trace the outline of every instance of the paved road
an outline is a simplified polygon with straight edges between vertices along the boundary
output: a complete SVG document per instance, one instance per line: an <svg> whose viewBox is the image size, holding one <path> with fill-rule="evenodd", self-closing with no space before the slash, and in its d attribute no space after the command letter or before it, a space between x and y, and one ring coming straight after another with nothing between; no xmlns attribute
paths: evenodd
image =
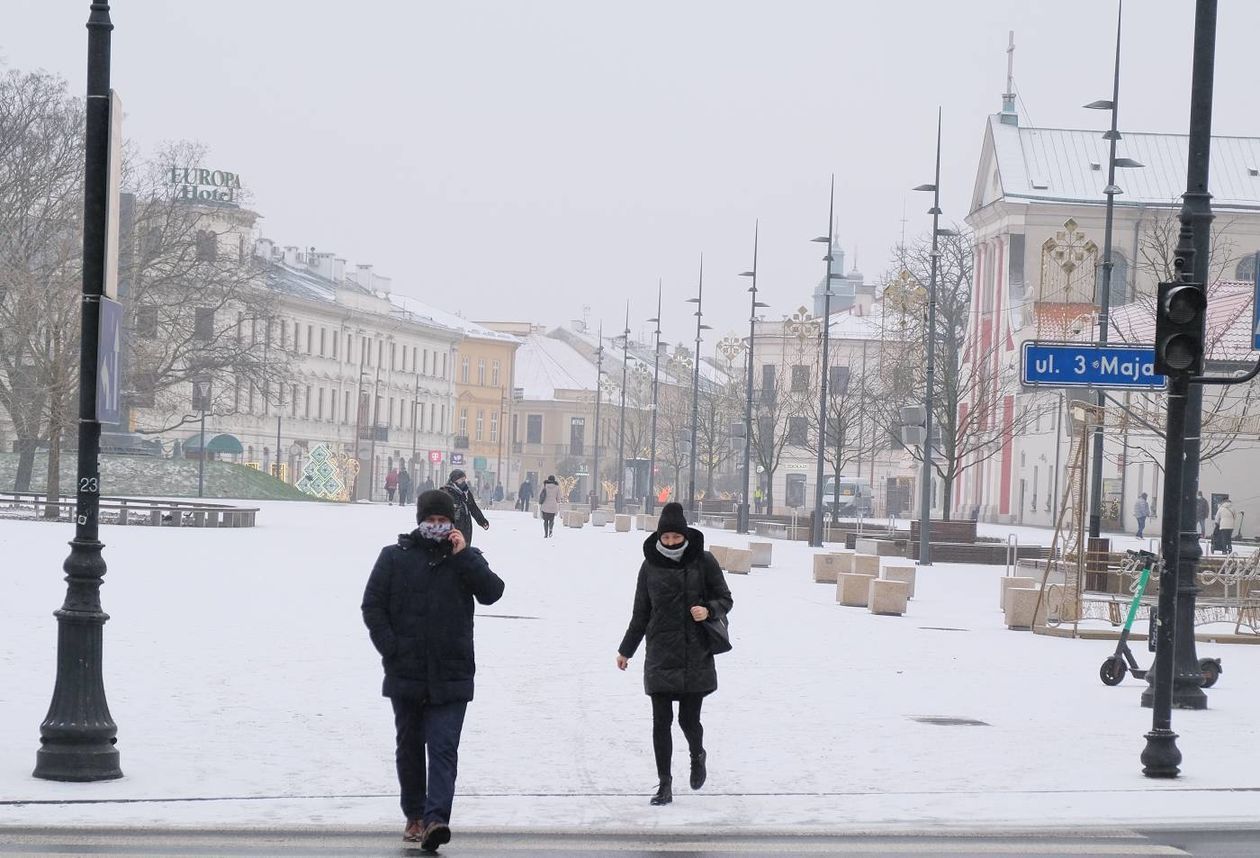
<svg viewBox="0 0 1260 858"><path fill-rule="evenodd" d="M757 833L702 836L695 833L657 834L507 833L458 833L442 854L460 858L563 856L570 858L602 856L691 856L701 858L754 854L871 856L902 855L1036 856L1256 856L1260 851L1259 827L1221 829L1199 828L1142 829L963 831L940 834L913 832L792 836ZM48 829L0 827L0 854L51 856L260 856L420 856L418 847L402 843L399 835L376 830L328 829L305 833L272 830Z"/></svg>

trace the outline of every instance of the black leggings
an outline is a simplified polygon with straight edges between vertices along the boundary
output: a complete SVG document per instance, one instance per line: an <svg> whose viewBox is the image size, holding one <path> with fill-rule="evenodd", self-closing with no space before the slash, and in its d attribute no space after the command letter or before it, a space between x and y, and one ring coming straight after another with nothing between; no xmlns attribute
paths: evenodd
<svg viewBox="0 0 1260 858"><path fill-rule="evenodd" d="M555 513L540 513L543 524L545 536L550 536L554 526Z"/></svg>
<svg viewBox="0 0 1260 858"><path fill-rule="evenodd" d="M700 719L703 695L697 694L672 695L666 694L652 694L653 722L653 745L658 774L662 779L671 778L673 704L674 699L679 701L678 722L687 740L690 753L695 756L703 751L703 729Z"/></svg>

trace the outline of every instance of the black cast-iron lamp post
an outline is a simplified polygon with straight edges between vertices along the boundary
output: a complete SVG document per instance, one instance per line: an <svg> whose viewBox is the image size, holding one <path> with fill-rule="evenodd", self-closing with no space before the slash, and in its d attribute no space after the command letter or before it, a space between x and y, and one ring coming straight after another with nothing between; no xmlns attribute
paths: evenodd
<svg viewBox="0 0 1260 858"><path fill-rule="evenodd" d="M693 376L692 409L690 435L690 453L688 499L687 510L694 517L698 512L696 501L696 483L698 452L697 446L698 412L698 399L701 353L702 331L711 329L711 327L702 323L703 313L703 255L700 264L697 297L686 299L686 303L696 303L697 308L694 314L697 320L695 342Z"/></svg>
<svg viewBox="0 0 1260 858"><path fill-rule="evenodd" d="M109 616L101 609L100 588L106 567L99 535L100 470L99 459L101 426L96 410L100 313L105 287L109 183L111 22L108 2L92 3L89 19L85 149L85 183L77 483L75 535L64 568L67 585L66 600L55 614L58 624L56 679L50 708L40 727L41 742L33 776L58 781L96 781L122 777L116 745L117 728L110 715L103 683L103 627Z"/></svg>
<svg viewBox="0 0 1260 858"><path fill-rule="evenodd" d="M747 534L750 528L751 476L751 448L754 436L753 427L754 364L757 309L768 308L768 304L757 301L757 274L759 227L759 222L755 224L753 266L751 271L742 272L740 277L751 277L751 285L747 290L750 294L750 302L749 337L747 351L747 375L744 448L743 455L743 489L742 500L737 516L737 533Z"/></svg>
<svg viewBox="0 0 1260 858"><path fill-rule="evenodd" d="M660 343L661 333L660 322L661 314L662 286L658 279L658 307L656 316L647 320L655 324L654 335L654 368L652 392L650 443L650 459L648 472L647 495L644 506L645 513L650 514L654 513L655 505L655 487L654 476L656 467L658 394L660 367Z"/></svg>
<svg viewBox="0 0 1260 858"><path fill-rule="evenodd" d="M824 309L820 332L821 342L820 367L820 400L818 418L818 432L814 507L809 545L815 547L823 547L824 460L825 434L828 394L829 368L829 337L833 268L834 201L834 173L831 178L828 226L827 235L814 238L813 242L825 243L828 249L824 257L826 268L824 288Z"/></svg>

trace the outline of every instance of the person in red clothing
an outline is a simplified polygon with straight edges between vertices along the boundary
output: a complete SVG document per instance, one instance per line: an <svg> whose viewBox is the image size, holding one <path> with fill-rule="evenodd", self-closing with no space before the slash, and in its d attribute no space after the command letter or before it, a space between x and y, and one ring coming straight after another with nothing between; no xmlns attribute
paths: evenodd
<svg viewBox="0 0 1260 858"><path fill-rule="evenodd" d="M384 484L387 496L387 502L392 504L395 492L398 486L398 472L396 468L391 468L386 477Z"/></svg>

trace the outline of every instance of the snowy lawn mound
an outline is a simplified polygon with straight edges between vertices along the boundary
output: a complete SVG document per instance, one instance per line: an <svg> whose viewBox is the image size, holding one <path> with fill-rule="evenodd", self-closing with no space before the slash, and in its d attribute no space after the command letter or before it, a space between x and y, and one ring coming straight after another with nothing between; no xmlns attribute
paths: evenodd
<svg viewBox="0 0 1260 858"><path fill-rule="evenodd" d="M464 827L732 830L754 827L821 831L874 827L1254 819L1254 796L1231 790L1260 788L1259 647L1201 647L1201 654L1223 656L1227 669L1205 712L1174 713L1185 761L1181 780L1155 783L1141 776L1139 760L1151 714L1138 706L1139 682L1104 688L1096 673L1113 646L1006 631L996 601L1001 567L939 566L918 570L915 595L902 618L836 605L835 587L812 583L812 551L800 543L775 541L772 567L728 578L736 602L730 621L735 650L719 657L719 690L704 703L709 780L699 794L685 789L686 743L675 737L676 803L664 809L647 806L655 785L649 703L641 689L642 650L623 674L613 663L630 611L643 533L560 528L545 542L534 518L507 511L491 513L492 530L474 537L508 587L502 602L477 611L478 686L464 732L454 824ZM256 529L216 532L105 528L105 677L125 778L100 784L45 783L30 776L54 677L56 610L65 595L61 568L73 530L66 526L0 520L0 819L4 824L309 825L399 825L390 706L380 695L381 670L358 613L363 586L379 549L411 526L410 508L265 502ZM714 541L744 547L732 533Z"/></svg>

